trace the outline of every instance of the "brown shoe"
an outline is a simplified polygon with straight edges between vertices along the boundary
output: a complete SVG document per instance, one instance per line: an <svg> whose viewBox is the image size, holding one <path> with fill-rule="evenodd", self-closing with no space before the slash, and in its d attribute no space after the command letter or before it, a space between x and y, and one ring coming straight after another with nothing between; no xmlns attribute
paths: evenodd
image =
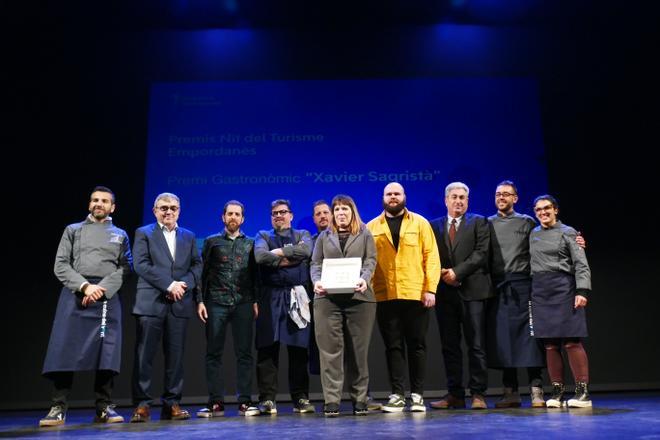
<svg viewBox="0 0 660 440"><path fill-rule="evenodd" d="M546 404L544 400L543 391L543 387L531 387L530 391L531 405L532 408L546 408Z"/></svg>
<svg viewBox="0 0 660 440"><path fill-rule="evenodd" d="M161 412L161 420L185 420L190 418L190 415L188 411L180 407L179 404L176 403L170 406L164 405Z"/></svg>
<svg viewBox="0 0 660 440"><path fill-rule="evenodd" d="M483 396L478 394L475 394L472 396L471 409L476 410L487 409L487 404Z"/></svg>
<svg viewBox="0 0 660 440"><path fill-rule="evenodd" d="M495 408L500 409L517 408L521 407L521 398L519 393L511 388L505 387L503 395L501 399L495 403Z"/></svg>
<svg viewBox="0 0 660 440"><path fill-rule="evenodd" d="M456 397L450 394L446 394L442 399L438 401L434 401L430 403L431 408L438 409L464 409L466 406L464 398Z"/></svg>
<svg viewBox="0 0 660 440"><path fill-rule="evenodd" d="M150 421L150 410L148 406L138 406L134 411L130 419L130 423L141 423Z"/></svg>

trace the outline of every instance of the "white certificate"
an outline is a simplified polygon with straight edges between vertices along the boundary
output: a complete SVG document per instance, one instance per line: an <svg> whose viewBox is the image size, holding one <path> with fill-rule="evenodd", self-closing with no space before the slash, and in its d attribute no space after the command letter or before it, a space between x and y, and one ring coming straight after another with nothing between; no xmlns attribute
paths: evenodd
<svg viewBox="0 0 660 440"><path fill-rule="evenodd" d="M328 294L349 293L353 293L360 278L360 274L362 262L360 258L355 257L351 258L327 258L323 260L322 271L321 284Z"/></svg>

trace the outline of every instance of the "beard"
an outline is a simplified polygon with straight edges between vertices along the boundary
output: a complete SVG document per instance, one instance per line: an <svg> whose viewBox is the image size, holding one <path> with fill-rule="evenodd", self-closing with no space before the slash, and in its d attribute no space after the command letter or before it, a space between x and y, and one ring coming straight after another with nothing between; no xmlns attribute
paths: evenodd
<svg viewBox="0 0 660 440"><path fill-rule="evenodd" d="M406 206L406 199L404 198L401 202L395 205L390 205L384 201L383 202L383 207L388 213L393 215L395 216L399 214Z"/></svg>
<svg viewBox="0 0 660 440"><path fill-rule="evenodd" d="M227 223L225 223L225 226L228 232L232 233L232 234L239 230L240 226L238 223L239 222L231 221Z"/></svg>
<svg viewBox="0 0 660 440"><path fill-rule="evenodd" d="M91 210L91 213L94 218L98 220L102 220L108 217L109 216L109 212L104 209L97 209L95 208Z"/></svg>

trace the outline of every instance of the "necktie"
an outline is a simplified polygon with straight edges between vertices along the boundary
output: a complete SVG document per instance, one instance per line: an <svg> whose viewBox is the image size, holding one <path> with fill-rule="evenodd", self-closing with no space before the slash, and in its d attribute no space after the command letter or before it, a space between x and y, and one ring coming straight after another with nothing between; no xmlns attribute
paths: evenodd
<svg viewBox="0 0 660 440"><path fill-rule="evenodd" d="M449 230L449 235L450 243L453 244L455 238L456 232L456 219L452 219Z"/></svg>

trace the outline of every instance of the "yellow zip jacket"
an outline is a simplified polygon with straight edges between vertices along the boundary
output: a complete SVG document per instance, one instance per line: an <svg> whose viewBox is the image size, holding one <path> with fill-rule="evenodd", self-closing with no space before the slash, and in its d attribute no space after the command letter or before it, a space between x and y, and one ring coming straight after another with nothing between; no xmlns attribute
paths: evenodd
<svg viewBox="0 0 660 440"><path fill-rule="evenodd" d="M400 230L398 252L394 247L390 230L384 213L370 221L367 225L375 241L377 252L377 265L372 279L374 293L378 302L397 299L412 300L421 300L422 293L427 292L435 293L440 279L441 266L438 249L433 231L428 221L423 217L406 209Z"/></svg>

